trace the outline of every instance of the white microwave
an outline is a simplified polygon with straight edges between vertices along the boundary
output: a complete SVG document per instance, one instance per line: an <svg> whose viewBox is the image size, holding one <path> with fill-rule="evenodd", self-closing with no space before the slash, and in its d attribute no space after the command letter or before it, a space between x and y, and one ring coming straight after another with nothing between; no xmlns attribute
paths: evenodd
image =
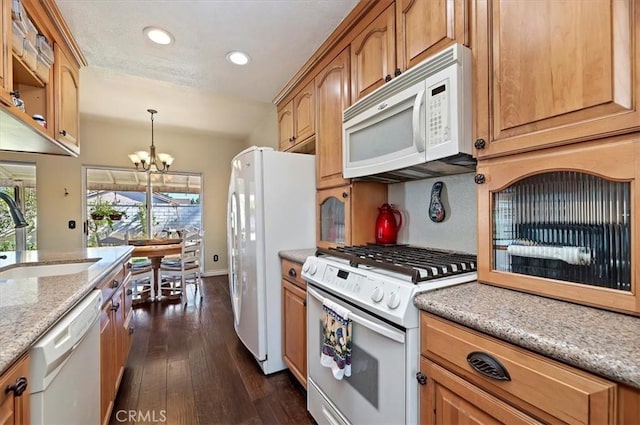
<svg viewBox="0 0 640 425"><path fill-rule="evenodd" d="M344 110L343 117L343 176L347 178L382 181L390 183L474 171L476 163L472 156L471 129L472 100L471 81L471 51L463 45L456 44L429 58L382 86Z"/></svg>

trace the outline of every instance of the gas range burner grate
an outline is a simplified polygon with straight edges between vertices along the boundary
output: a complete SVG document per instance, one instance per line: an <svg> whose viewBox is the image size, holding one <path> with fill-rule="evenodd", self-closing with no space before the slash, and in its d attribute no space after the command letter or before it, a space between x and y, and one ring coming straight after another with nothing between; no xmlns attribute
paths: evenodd
<svg viewBox="0 0 640 425"><path fill-rule="evenodd" d="M417 283L429 280L477 271L476 255L430 248L424 248L407 245L371 245L337 247L333 248L317 248L316 255L330 255L348 260L351 266L356 268L360 265L366 265L376 267L410 276L413 283Z"/></svg>

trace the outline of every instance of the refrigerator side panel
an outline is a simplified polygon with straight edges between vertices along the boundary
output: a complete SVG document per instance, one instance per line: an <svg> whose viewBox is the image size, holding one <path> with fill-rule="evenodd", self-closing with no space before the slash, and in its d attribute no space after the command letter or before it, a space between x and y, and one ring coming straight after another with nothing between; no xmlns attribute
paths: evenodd
<svg viewBox="0 0 640 425"><path fill-rule="evenodd" d="M263 156L264 210L264 256L266 280L266 303L268 350L268 360L264 366L265 374L286 368L282 358L281 335L282 331L281 312L281 276L279 251L284 250L315 248L315 157L311 155L287 153L275 151L264 151Z"/></svg>

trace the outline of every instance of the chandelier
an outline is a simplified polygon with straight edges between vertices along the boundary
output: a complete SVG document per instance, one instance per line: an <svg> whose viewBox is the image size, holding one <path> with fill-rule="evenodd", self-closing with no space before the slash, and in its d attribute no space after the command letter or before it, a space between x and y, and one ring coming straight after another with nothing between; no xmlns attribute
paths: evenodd
<svg viewBox="0 0 640 425"><path fill-rule="evenodd" d="M151 109L146 109L151 115L151 144L149 152L143 151L138 151L132 154L128 155L129 159L134 163L136 169L141 169L145 171L158 172L162 173L167 172L174 159L171 155L164 153L156 153L154 142L153 124L154 116L157 112L157 110Z"/></svg>

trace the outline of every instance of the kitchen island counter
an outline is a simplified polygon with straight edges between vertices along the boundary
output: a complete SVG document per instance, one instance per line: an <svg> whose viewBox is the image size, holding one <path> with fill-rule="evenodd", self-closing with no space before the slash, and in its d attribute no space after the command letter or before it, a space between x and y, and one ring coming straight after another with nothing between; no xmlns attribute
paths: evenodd
<svg viewBox="0 0 640 425"><path fill-rule="evenodd" d="M413 303L420 309L516 345L617 382L640 389L640 318L510 290L473 282L418 294Z"/></svg>
<svg viewBox="0 0 640 425"><path fill-rule="evenodd" d="M0 260L0 272L30 263L41 265L50 264L73 263L96 260L93 264L84 271L65 275L24 278L0 278L0 374L7 370L10 365L28 351L35 342L62 317L131 254L133 247L125 246L112 247L90 248L66 252L45 251L1 252L8 257Z"/></svg>

